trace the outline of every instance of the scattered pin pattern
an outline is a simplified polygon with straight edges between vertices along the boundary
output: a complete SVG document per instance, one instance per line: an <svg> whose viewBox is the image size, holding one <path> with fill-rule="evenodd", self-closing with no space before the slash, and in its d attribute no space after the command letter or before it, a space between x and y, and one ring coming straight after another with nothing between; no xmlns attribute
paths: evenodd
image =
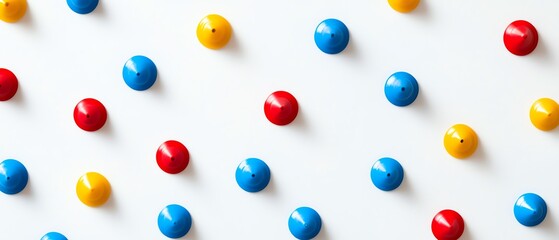
<svg viewBox="0 0 559 240"><path fill-rule="evenodd" d="M330 18L319 23L315 30L314 39L316 46L323 52L331 55L341 53L348 46L350 35L347 26L338 19ZM503 35L503 41L506 49L511 53L518 56L528 55L536 49L539 39L537 30L529 21L517 20L507 26ZM226 46L232 36L232 25L223 17L216 14L206 15L199 23L196 32L199 42L208 49L217 50ZM138 55L129 59L123 67L122 76L127 86L136 91L143 91L151 88L157 79L157 69L154 62L145 56ZM76 186L76 194L82 203L91 207L100 207L108 201L112 191L109 181L98 172L88 172L80 177ZM271 170L265 162L257 158L248 158L238 165L235 175L236 180L240 188L248 192L255 193L264 190L271 179ZM418 81L408 72L395 72L386 81L384 91L389 102L398 107L408 106L415 101L419 93ZM294 96L285 91L276 91L267 98L264 105L265 116L271 123L281 126L290 124L297 116L300 107ZM453 158L466 159L475 152L478 145L478 137L475 131L465 124L456 124L448 129L444 137L444 148ZM162 234L170 238L181 238L189 232L192 225L192 218L188 209L176 204L167 205L160 213L157 223ZM538 225L545 220L547 213L547 205L543 198L534 193L525 193L516 200L513 211L515 219L522 225L530 227ZM370 177L374 186L383 191L389 192L399 187L404 179L404 171L402 165L394 159L386 157L376 161L371 168ZM161 170L170 174L180 173L188 166L190 159L189 151L182 143L170 139L159 146L156 155L156 161ZM318 235L322 227L322 220L318 212L309 207L299 207L290 214L288 221L288 229L296 239L312 239ZM92 98L86 98L79 102L74 108L74 120L78 127L89 132L96 131L103 127L107 119L107 111L101 102ZM8 195L13 195L25 190L29 177L26 167L19 161L11 159L0 162L0 191ZM442 240L460 239L465 227L464 219L457 211L446 209L437 213L432 220L431 229L435 238ZM530 110L530 120L537 129L544 131L551 131L559 125L559 105L551 98L542 98L535 101ZM0 0L0 20L9 23L16 23L27 13L27 0ZM0 68L0 101L8 101L18 92L18 77L8 69ZM93 12L99 4L99 0L67 0L67 4L72 11L81 15ZM388 5L394 10L400 13L411 13L420 4L420 0L388 0ZM48 232L40 240L68 240L63 234L56 232Z"/></svg>

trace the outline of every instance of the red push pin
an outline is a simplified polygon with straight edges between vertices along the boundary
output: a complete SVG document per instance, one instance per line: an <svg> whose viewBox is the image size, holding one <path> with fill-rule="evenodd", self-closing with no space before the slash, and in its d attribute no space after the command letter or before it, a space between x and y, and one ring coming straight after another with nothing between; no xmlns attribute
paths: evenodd
<svg viewBox="0 0 559 240"><path fill-rule="evenodd" d="M294 96L287 92L283 91L276 91L269 96L266 101L264 107L265 114L268 120L274 124L279 125L286 125L292 122L296 117L298 113L298 103Z"/></svg>
<svg viewBox="0 0 559 240"><path fill-rule="evenodd" d="M431 224L432 231L435 237L439 240L456 240L460 238L464 231L464 221L460 214L453 210L447 209L443 210L436 214L432 221L432 226Z"/></svg>
<svg viewBox="0 0 559 240"><path fill-rule="evenodd" d="M185 146L181 143L177 141L173 140L169 140L160 145L157 151L156 156L156 160L159 167L165 172L171 174L176 174L182 172L187 166L189 162L189 152Z"/></svg>
<svg viewBox="0 0 559 240"><path fill-rule="evenodd" d="M106 109L102 103L95 99L91 98L86 98L79 102L76 106L74 110L74 120L78 126L82 129L86 131L95 131L101 128L105 123L107 119L107 113Z"/></svg>
<svg viewBox="0 0 559 240"><path fill-rule="evenodd" d="M536 28L530 23L526 21L522 20L518 20L511 23L506 29L504 33L504 43L507 49L512 53L519 56L523 56L528 54L532 52L536 47L538 43L538 34Z"/></svg>
<svg viewBox="0 0 559 240"><path fill-rule="evenodd" d="M0 68L0 101L6 101L10 99L16 94L18 87L18 82L17 78L10 70L2 68Z"/></svg>

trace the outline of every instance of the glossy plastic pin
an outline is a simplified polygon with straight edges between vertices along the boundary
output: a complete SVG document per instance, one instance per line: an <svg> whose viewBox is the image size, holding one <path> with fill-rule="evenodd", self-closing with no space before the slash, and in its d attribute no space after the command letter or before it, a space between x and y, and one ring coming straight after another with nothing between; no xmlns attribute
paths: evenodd
<svg viewBox="0 0 559 240"><path fill-rule="evenodd" d="M106 178L102 175L98 173L94 172L88 172L80 177L77 183L76 188L76 192L79 199L82 203L88 206L93 207L97 207L102 205L107 202L110 196L111 192L111 188L110 184Z"/></svg>
<svg viewBox="0 0 559 240"><path fill-rule="evenodd" d="M157 69L155 64L152 60L144 56L138 55L129 59L124 65L122 74L125 82L129 87L135 90L139 91L143 91L149 89L155 82L157 78Z"/></svg>
<svg viewBox="0 0 559 240"><path fill-rule="evenodd" d="M420 0L388 0L388 2L391 8L401 13L407 13L412 11L417 7L420 2Z"/></svg>
<svg viewBox="0 0 559 240"><path fill-rule="evenodd" d="M302 240L306 240L311 239L318 235L322 227L322 223L320 215L313 209L309 207L298 207L290 216L288 222L288 226L291 233L295 238Z"/></svg>
<svg viewBox="0 0 559 240"><path fill-rule="evenodd" d="M546 219L547 211L547 206L545 201L539 195L532 193L527 193L520 196L515 203L514 208L514 214L517 221L521 224L528 227L535 226L539 224Z"/></svg>
<svg viewBox="0 0 559 240"><path fill-rule="evenodd" d="M18 80L14 73L7 69L1 68L0 69L0 101L6 101L12 98L16 93L18 89Z"/></svg>
<svg viewBox="0 0 559 240"><path fill-rule="evenodd" d="M169 140L160 145L157 151L156 156L156 160L159 167L165 172L171 174L176 174L182 172L186 168L189 163L189 159L190 157L188 149L181 143L177 141L173 140Z"/></svg>
<svg viewBox="0 0 559 240"><path fill-rule="evenodd" d="M468 126L464 124L456 124L448 129L444 137L444 146L447 152L452 156L459 159L463 159L468 157L476 151L478 143L478 138L476 132Z"/></svg>
<svg viewBox="0 0 559 240"><path fill-rule="evenodd" d="M87 14L92 12L97 6L99 2L99 0L67 0L67 3L71 10L79 14Z"/></svg>
<svg viewBox="0 0 559 240"><path fill-rule="evenodd" d="M416 79L410 74L406 72L396 72L389 77L386 82L384 89L386 98L394 105L402 107L409 105L415 101L418 95L419 91L419 87Z"/></svg>
<svg viewBox="0 0 559 240"><path fill-rule="evenodd" d="M229 41L232 35L232 28L229 22L223 17L219 15L215 14L210 14L205 17L199 22L196 33L198 39L202 45L210 49L216 50L221 48L225 46Z"/></svg>
<svg viewBox="0 0 559 240"><path fill-rule="evenodd" d="M508 25L508 26L505 30L503 38L504 43L508 51L514 54L519 56L523 56L528 54L532 52L537 46L538 42L538 33L535 27L530 23L526 21L522 20L517 20Z"/></svg>
<svg viewBox="0 0 559 240"><path fill-rule="evenodd" d="M264 111L266 116L268 120L274 124L282 126L291 123L296 117L298 113L299 108L298 103L294 96L287 92L283 91L276 91L270 95L266 100L264 106Z"/></svg>
<svg viewBox="0 0 559 240"><path fill-rule="evenodd" d="M530 119L533 125L537 128L543 131L549 131L555 129L559 124L559 105L553 100L549 98L541 98L534 102L530 110Z"/></svg>
<svg viewBox="0 0 559 240"><path fill-rule="evenodd" d="M88 131L96 131L100 129L105 123L107 119L107 113L106 109L102 103L95 99L91 98L86 98L79 102L76 106L73 114L75 123L83 130Z"/></svg>
<svg viewBox="0 0 559 240"><path fill-rule="evenodd" d="M453 210L445 209L447 210L443 210L436 214L432 221L431 227L433 235L439 240L456 240L460 238L464 231L465 226L464 221L460 214Z"/></svg>
<svg viewBox="0 0 559 240"><path fill-rule="evenodd" d="M170 238L180 238L186 235L189 231L191 227L192 223L192 219L190 214L186 208L176 204L172 204L165 207L160 213L158 217L158 226L162 234Z"/></svg>
<svg viewBox="0 0 559 240"><path fill-rule="evenodd" d="M326 19L320 23L316 28L314 36L314 39L317 46L322 52L329 54L336 54L342 52L347 46L350 38L349 31L347 27L344 23L337 19Z"/></svg>
<svg viewBox="0 0 559 240"><path fill-rule="evenodd" d="M46 234L39 240L68 240L65 236L60 233L56 232L50 232Z"/></svg>
<svg viewBox="0 0 559 240"><path fill-rule="evenodd" d="M25 14L27 10L27 1L25 0L0 0L0 20L1 20L5 22L12 23L16 22L22 18Z"/></svg>
<svg viewBox="0 0 559 240"><path fill-rule="evenodd" d="M264 189L268 184L270 180L271 176L270 170L268 166L265 162L260 159L256 158L248 158L240 163L237 169L235 174L236 180L239 186L244 190L248 192L258 192Z"/></svg>
<svg viewBox="0 0 559 240"><path fill-rule="evenodd" d="M21 192L26 186L28 182L28 172L24 165L18 161L13 159L8 159L0 162L0 191L6 194L12 195Z"/></svg>
<svg viewBox="0 0 559 240"><path fill-rule="evenodd" d="M373 165L370 174L371 179L374 185L379 189L385 191L390 191L395 189L399 187L403 180L404 176L404 171L402 167L399 162L392 158L386 158L388 157L377 160Z"/></svg>

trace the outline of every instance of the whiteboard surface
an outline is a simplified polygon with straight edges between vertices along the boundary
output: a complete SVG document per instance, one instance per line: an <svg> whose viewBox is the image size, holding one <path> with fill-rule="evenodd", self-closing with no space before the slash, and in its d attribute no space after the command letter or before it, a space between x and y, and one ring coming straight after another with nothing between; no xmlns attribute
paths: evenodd
<svg viewBox="0 0 559 240"><path fill-rule="evenodd" d="M559 130L543 133L531 125L528 115L531 104L540 97L559 98L559 66L558 1L446 1L424 0L412 14L397 14L384 0L372 1L291 1L161 1L103 0L91 15L79 15L71 11L64 1L29 0L29 9L23 20L16 24L0 23L1 42L0 65L15 72L21 86L13 100L0 103L0 159L15 158L24 163L30 174L29 186L21 193L13 196L0 194L1 239L38 239L48 231L60 231L71 239L166 239L157 228L157 213L168 204L178 203L190 210L194 224L186 239L292 239L286 224L289 214L299 206L311 206L320 213L324 226L317 239L433 239L430 226L434 214L447 207L458 211L467 222L463 239L559 239L557 182ZM525 58L512 55L505 48L501 37L507 25L518 18L528 20L539 30L540 41L536 50ZM233 38L227 47L216 52L205 48L198 42L195 32L198 21L211 12L227 17L233 28ZM322 54L313 42L315 25L327 18L338 18L348 26L351 36L348 48L339 55ZM107 205L94 209L83 205L74 193L77 179L87 171L101 172L111 183L113 192ZM262 158L272 170L272 182L263 192L252 194L243 191L235 182L234 173L239 162L250 157ZM127 87L120 74L126 60L141 53L156 62L159 76L155 86L140 93ZM276 90L288 90L298 99L301 109L295 122L281 128L267 121L262 110L265 98ZM442 143L445 130L456 123L469 124L481 139L476 154L465 160L456 160L446 153ZM386 100L383 90L385 80L395 71L407 71L416 77L421 88L417 101L406 108L395 107ZM192 154L188 169L177 175L165 174L156 164L155 153L159 145L170 138L183 142ZM109 113L108 123L98 132L84 132L75 125L72 116L75 103L90 96L103 102ZM404 183L394 192L376 190L368 176L373 162L382 157L394 157L405 167ZM513 203L525 192L539 193L548 203L548 216L540 226L530 228L520 225L513 216Z"/></svg>

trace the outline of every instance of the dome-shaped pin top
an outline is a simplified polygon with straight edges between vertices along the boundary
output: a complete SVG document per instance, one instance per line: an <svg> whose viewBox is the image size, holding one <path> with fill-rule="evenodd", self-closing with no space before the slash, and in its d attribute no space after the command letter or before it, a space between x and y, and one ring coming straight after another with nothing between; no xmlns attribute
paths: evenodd
<svg viewBox="0 0 559 240"><path fill-rule="evenodd" d="M1 68L0 69L0 101L6 101L12 98L16 93L18 89L18 80L14 73L7 69Z"/></svg>
<svg viewBox="0 0 559 240"><path fill-rule="evenodd" d="M298 207L290 216L288 222L288 226L290 231L295 238L302 240L306 240L311 239L318 235L322 227L322 223L320 215L313 209L309 207Z"/></svg>
<svg viewBox="0 0 559 240"><path fill-rule="evenodd" d="M46 234L39 240L68 240L65 236L60 233L56 232L50 232Z"/></svg>
<svg viewBox="0 0 559 240"><path fill-rule="evenodd" d="M533 125L537 128L543 131L549 131L555 129L559 124L559 105L553 100L549 98L541 98L534 102L530 110L530 119Z"/></svg>
<svg viewBox="0 0 559 240"><path fill-rule="evenodd" d="M390 191L395 189L400 186L403 180L404 176L404 171L402 167L399 162L392 158L381 158L374 163L371 170L370 175L372 181L375 186L379 189L385 191Z"/></svg>
<svg viewBox="0 0 559 240"><path fill-rule="evenodd" d="M210 49L216 50L221 48L225 46L229 41L232 35L232 28L229 22L223 17L219 15L215 14L210 14L205 17L199 22L196 33L199 41L204 46Z"/></svg>
<svg viewBox="0 0 559 240"><path fill-rule="evenodd" d="M532 52L537 46L538 42L538 33L535 27L530 23L526 21L522 20L517 20L508 25L508 26L505 30L503 38L504 43L508 51L514 54L519 56L523 56L528 54Z"/></svg>
<svg viewBox="0 0 559 240"><path fill-rule="evenodd" d="M111 192L111 188L110 184L106 178L102 175L98 173L94 172L88 172L80 177L76 186L76 192L79 199L82 203L88 206L93 207L97 207L103 205L109 199Z"/></svg>
<svg viewBox="0 0 559 240"><path fill-rule="evenodd" d="M410 74L406 72L396 72L389 77L386 82L384 89L386 98L394 105L402 107L409 105L415 101L418 95L419 91L419 87L416 79Z"/></svg>
<svg viewBox="0 0 559 240"><path fill-rule="evenodd" d="M156 160L159 167L165 172L171 174L176 174L181 172L188 166L190 158L189 152L187 148L181 143L177 141L173 140L169 140L160 145L157 151L156 156Z"/></svg>
<svg viewBox="0 0 559 240"><path fill-rule="evenodd" d="M138 55L129 59L125 64L122 72L123 78L126 84L131 88L138 91L143 91L149 89L155 82L157 78L157 69L155 64L152 60L144 56Z"/></svg>
<svg viewBox="0 0 559 240"><path fill-rule="evenodd" d="M412 11L417 7L420 2L420 0L388 0L388 2L391 8L401 13L407 13Z"/></svg>
<svg viewBox="0 0 559 240"><path fill-rule="evenodd" d="M525 226L535 226L541 223L546 218L547 212L547 206L545 201L539 195L532 193L527 193L520 196L515 203L514 208L514 215L518 222Z"/></svg>
<svg viewBox="0 0 559 240"><path fill-rule="evenodd" d="M287 92L283 91L276 91L270 95L266 100L264 106L264 111L266 116L268 120L274 124L279 125L286 125L292 122L296 117L298 113L299 108L298 103L294 96Z"/></svg>
<svg viewBox="0 0 559 240"><path fill-rule="evenodd" d="M433 235L439 240L456 240L460 238L464 231L465 227L464 221L460 214L453 210L447 209L443 210L436 214L432 221L431 227Z"/></svg>
<svg viewBox="0 0 559 240"><path fill-rule="evenodd" d="M444 137L444 146L447 152L453 157L461 159L466 158L473 154L476 151L478 143L478 138L476 132L468 126L464 124L456 124L448 129Z"/></svg>
<svg viewBox="0 0 559 240"><path fill-rule="evenodd" d="M0 20L1 20L5 22L12 23L16 22L22 18L25 14L27 10L27 1L25 0L0 0Z"/></svg>
<svg viewBox="0 0 559 240"><path fill-rule="evenodd" d="M236 171L235 176L237 182L240 187L244 190L248 192L258 192L264 189L268 184L270 180L270 170L267 164L263 161L257 158L248 158L240 163Z"/></svg>
<svg viewBox="0 0 559 240"><path fill-rule="evenodd" d="M322 52L329 54L335 54L339 53L344 50L347 46L350 38L349 31L346 25L341 21L337 19L326 19L320 23L316 28L314 36L314 39L317 46Z"/></svg>
<svg viewBox="0 0 559 240"><path fill-rule="evenodd" d="M188 210L181 206L176 204L172 204L165 207L160 213L158 217L158 226L162 234L170 238L180 238L186 235L189 231L191 227L192 223L192 219L190 214Z"/></svg>
<svg viewBox="0 0 559 240"><path fill-rule="evenodd" d="M86 14L90 13L95 10L99 2L99 0L67 0L67 4L70 8L73 11L79 14Z"/></svg>
<svg viewBox="0 0 559 240"><path fill-rule="evenodd" d="M26 186L28 182L28 172L25 166L20 162L16 160L12 159L8 159L0 162L0 191L6 194L16 194L22 191Z"/></svg>
<svg viewBox="0 0 559 240"><path fill-rule="evenodd" d="M107 119L107 113L106 109L102 103L95 99L91 98L86 98L79 102L75 107L73 115L75 123L83 130L88 131L96 131L100 129L105 123Z"/></svg>

